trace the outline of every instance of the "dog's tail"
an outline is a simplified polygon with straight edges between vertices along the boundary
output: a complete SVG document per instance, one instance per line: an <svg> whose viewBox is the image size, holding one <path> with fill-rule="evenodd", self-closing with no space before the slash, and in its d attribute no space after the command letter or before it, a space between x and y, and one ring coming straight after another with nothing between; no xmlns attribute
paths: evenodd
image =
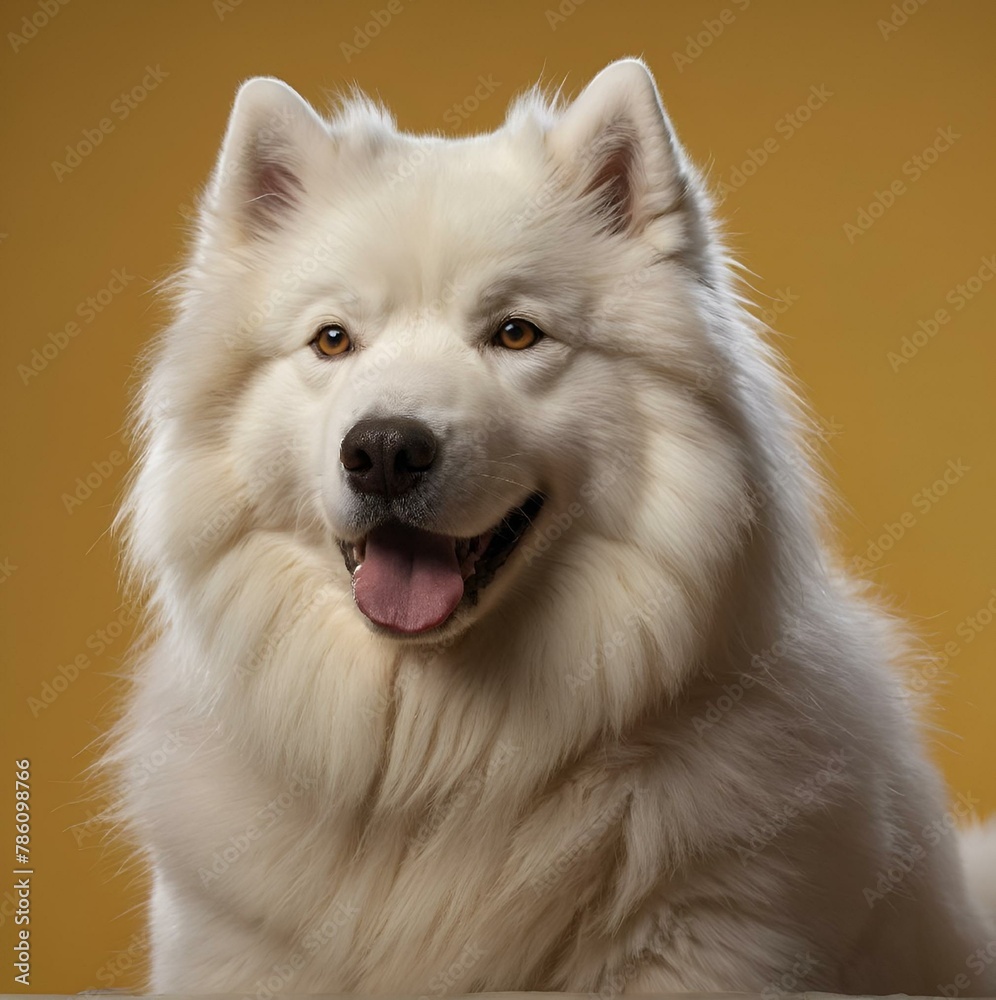
<svg viewBox="0 0 996 1000"><path fill-rule="evenodd" d="M984 912L993 928L996 932L996 815L984 823L977 823L960 831L960 851L963 869L969 892L980 909Z"/></svg>

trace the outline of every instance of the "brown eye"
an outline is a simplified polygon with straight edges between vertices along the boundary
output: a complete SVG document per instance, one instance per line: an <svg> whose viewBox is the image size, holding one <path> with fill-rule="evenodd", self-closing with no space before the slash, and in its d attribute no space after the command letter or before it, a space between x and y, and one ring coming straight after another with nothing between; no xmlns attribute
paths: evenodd
<svg viewBox="0 0 996 1000"><path fill-rule="evenodd" d="M518 351L531 347L539 341L545 335L535 325L526 320L513 318L504 322L492 338L492 342L497 346L510 350Z"/></svg>
<svg viewBox="0 0 996 1000"><path fill-rule="evenodd" d="M311 344L319 355L327 357L334 357L350 351L352 347L351 339L345 329L340 326L330 324L320 328Z"/></svg>

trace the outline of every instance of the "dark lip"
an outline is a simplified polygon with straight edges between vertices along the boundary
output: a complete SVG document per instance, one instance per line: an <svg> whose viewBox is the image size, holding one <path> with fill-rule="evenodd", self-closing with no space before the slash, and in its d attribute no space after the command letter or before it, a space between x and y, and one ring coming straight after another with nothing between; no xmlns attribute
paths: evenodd
<svg viewBox="0 0 996 1000"><path fill-rule="evenodd" d="M545 504L546 496L542 491L532 493L522 504L509 510L499 523L487 532L472 539L456 539L456 544L470 550L486 535L490 535L486 548L476 561L473 572L464 581L464 601L475 605L480 593L491 583L500 569L518 546ZM351 543L340 539L338 543L348 572L352 575L359 564L356 555L357 544L362 545L365 538L358 543ZM380 525L371 525L371 530ZM436 628L444 628L445 624Z"/></svg>
<svg viewBox="0 0 996 1000"><path fill-rule="evenodd" d="M529 496L524 503L508 512L502 520L493 530L492 536L487 547L476 563L474 573L465 580L465 597L476 604L478 594L491 583L497 572L510 556L539 514L547 498L542 492L536 492Z"/></svg>

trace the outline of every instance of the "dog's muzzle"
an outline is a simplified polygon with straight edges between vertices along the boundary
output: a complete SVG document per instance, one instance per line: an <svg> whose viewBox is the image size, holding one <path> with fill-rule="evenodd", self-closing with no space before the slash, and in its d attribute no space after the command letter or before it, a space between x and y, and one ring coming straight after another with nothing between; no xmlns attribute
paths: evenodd
<svg viewBox="0 0 996 1000"><path fill-rule="evenodd" d="M360 610L372 623L396 635L415 635L438 628L448 621L462 601L476 602L479 591L489 584L541 509L544 499L542 493L529 494L521 504L506 512L498 524L472 539L433 533L411 523L414 507L424 508L425 497L419 497L437 469L440 442L428 425L408 417L362 419L347 432L340 446L340 461L347 486L365 504L373 526L358 543L340 542L346 565L352 576L353 596Z"/></svg>

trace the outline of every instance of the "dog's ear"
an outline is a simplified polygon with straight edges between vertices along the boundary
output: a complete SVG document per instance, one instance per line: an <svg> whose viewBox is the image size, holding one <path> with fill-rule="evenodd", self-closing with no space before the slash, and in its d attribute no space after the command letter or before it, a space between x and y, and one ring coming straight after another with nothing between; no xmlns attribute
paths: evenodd
<svg viewBox="0 0 996 1000"><path fill-rule="evenodd" d="M653 77L645 65L637 59L621 59L604 68L563 113L547 134L547 143L560 168L580 190L593 197L610 230L639 232L652 220L681 205L688 190L689 168L686 156L677 141L661 103Z"/></svg>
<svg viewBox="0 0 996 1000"><path fill-rule="evenodd" d="M328 128L308 103L288 85L274 78L258 77L246 81L238 91L208 196L208 208L217 219L234 227L233 236L251 239L279 226L285 217L299 206L307 181L308 170L330 151L331 141Z"/></svg>

